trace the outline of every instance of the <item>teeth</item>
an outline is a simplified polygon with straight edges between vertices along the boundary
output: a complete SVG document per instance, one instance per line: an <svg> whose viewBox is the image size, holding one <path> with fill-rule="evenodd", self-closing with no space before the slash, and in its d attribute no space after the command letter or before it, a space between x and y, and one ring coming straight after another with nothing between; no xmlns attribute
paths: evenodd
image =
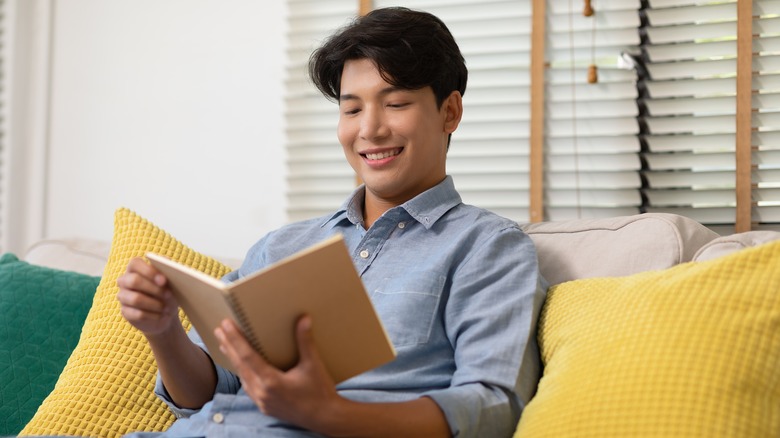
<svg viewBox="0 0 780 438"><path fill-rule="evenodd" d="M378 160L386 158L397 155L400 153L400 149L394 149L394 150L382 152L380 153L366 154L366 157L370 160Z"/></svg>

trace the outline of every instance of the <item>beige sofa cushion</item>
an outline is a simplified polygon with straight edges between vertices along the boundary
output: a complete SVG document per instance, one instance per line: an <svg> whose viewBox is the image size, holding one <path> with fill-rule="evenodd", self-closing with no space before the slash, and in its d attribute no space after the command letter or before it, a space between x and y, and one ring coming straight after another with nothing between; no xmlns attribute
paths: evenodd
<svg viewBox="0 0 780 438"><path fill-rule="evenodd" d="M757 230L719 237L702 246L693 257L693 261L704 261L714 259L742 249L763 244L775 240L780 239L780 232L764 230Z"/></svg>
<svg viewBox="0 0 780 438"><path fill-rule="evenodd" d="M61 239L47 239L36 242L26 252L22 258L29 263L61 270L72 271L94 276L101 276L108 259L111 246L111 242L84 238L65 238ZM224 257L211 257L228 266L237 267L241 265L243 259Z"/></svg>
<svg viewBox="0 0 780 438"><path fill-rule="evenodd" d="M647 213L637 215L598 219L583 219L527 224L522 227L536 244L542 274L552 285L575 279L610 276L624 276L648 270L668 268L682 262L692 261L694 255L701 247L720 235L693 220L682 216L662 213Z"/></svg>
<svg viewBox="0 0 780 438"><path fill-rule="evenodd" d="M23 258L28 263L62 270L78 272L94 276L101 276L108 259L111 243L102 241L86 239L48 239L37 242L28 249Z"/></svg>

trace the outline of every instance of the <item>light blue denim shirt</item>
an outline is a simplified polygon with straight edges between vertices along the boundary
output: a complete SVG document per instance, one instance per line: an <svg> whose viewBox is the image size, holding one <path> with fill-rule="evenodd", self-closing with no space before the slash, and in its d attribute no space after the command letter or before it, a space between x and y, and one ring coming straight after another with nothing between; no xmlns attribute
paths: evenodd
<svg viewBox="0 0 780 438"><path fill-rule="evenodd" d="M342 234L372 301L398 353L395 361L341 383L338 387L341 396L365 402L407 401L423 396L431 397L443 411L454 437L510 437L524 407L534 393L541 373L535 330L537 319L547 288L539 273L535 248L516 223L480 208L463 204L450 176L443 182L402 205L386 211L367 231L361 222L365 187L358 188L334 215L291 224L265 236L250 249L242 266L225 277L226 282L235 280L337 233ZM159 379L155 390L179 418L168 432L177 436L319 436L263 415L240 387L238 377L217 366L218 382L214 399L197 412L174 406ZM190 337L205 349L197 334L191 331Z"/></svg>

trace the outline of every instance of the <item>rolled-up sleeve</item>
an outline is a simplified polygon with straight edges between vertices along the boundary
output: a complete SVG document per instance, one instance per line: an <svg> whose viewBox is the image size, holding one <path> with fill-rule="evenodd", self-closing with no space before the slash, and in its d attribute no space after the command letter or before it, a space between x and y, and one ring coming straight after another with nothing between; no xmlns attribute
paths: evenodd
<svg viewBox="0 0 780 438"><path fill-rule="evenodd" d="M541 367L536 338L536 324L546 293L546 283L540 275L534 246L530 238L517 228L507 228L497 232L474 249L454 275L444 317L448 337L454 348L456 369L449 388L430 391L425 394L436 402L445 415L454 437L498 437L511 436L523 409L535 392L541 372Z"/></svg>
<svg viewBox="0 0 780 438"><path fill-rule="evenodd" d="M253 272L261 268L265 262L263 255L263 250L268 237L267 235L259 241L248 251L247 256L240 269L232 271L221 278L221 282L230 283L235 281L247 273ZM223 393L228 394L237 394L241 387L239 377L226 369L212 362L215 368L217 379L215 390L215 394ZM165 387L159 372L158 373L154 392L160 399L166 403L177 418L186 418L198 412L198 409L188 409L177 406L172 400ZM189 339L195 344L209 354L207 347L194 327L188 333Z"/></svg>
<svg viewBox="0 0 780 438"><path fill-rule="evenodd" d="M217 380L215 390L215 394L219 393L236 394L240 388L240 380L236 375L221 366L214 364ZM200 409L191 409L179 407L175 404L165 388L164 383L161 376L158 371L154 392L162 401L166 403L176 418L185 418L197 413ZM193 327L188 334L191 341L202 349L208 354L208 350L196 330Z"/></svg>

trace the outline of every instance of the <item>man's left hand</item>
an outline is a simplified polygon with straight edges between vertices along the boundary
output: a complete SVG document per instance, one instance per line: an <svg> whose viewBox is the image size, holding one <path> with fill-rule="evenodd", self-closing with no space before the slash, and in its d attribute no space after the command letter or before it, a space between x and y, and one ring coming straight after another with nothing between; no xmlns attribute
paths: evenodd
<svg viewBox="0 0 780 438"><path fill-rule="evenodd" d="M299 352L299 361L294 367L286 371L282 371L267 362L251 345L233 321L226 319L214 332L220 343L220 349L232 363L238 372L243 388L263 413L299 426L316 429L318 414L323 414L326 408L344 400L337 393L334 382L327 372L313 341L311 329L312 321L309 316L303 316L297 321L296 334Z"/></svg>

